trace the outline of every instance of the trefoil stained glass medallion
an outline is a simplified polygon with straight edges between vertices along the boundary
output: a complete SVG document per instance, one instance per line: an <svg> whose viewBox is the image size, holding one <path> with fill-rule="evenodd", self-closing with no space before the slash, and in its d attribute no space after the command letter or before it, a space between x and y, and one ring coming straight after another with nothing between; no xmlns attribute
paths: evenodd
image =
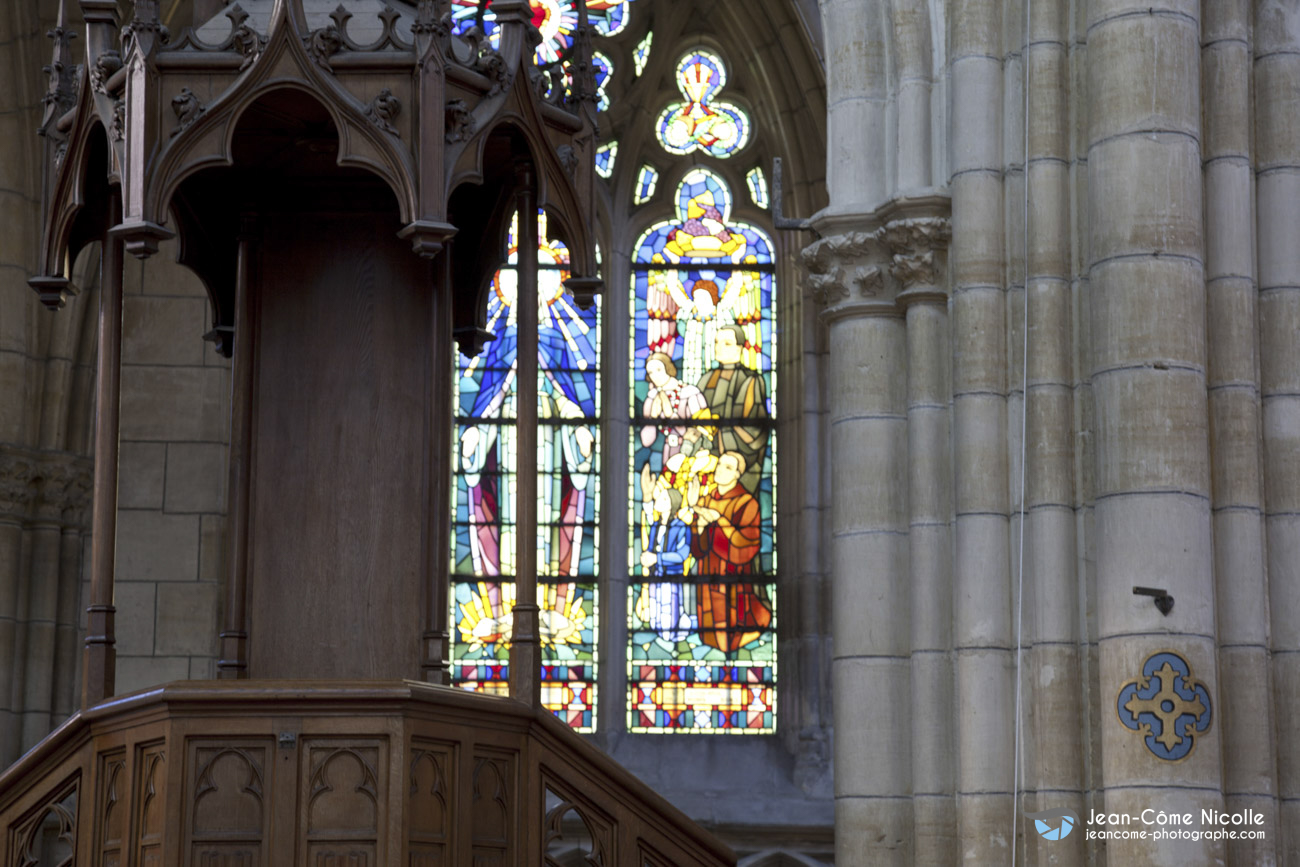
<svg viewBox="0 0 1300 867"><path fill-rule="evenodd" d="M580 732L594 730L598 621L597 569L599 477L599 305L582 312L563 291L570 256L563 243L547 237L545 213L539 216L538 461L538 602L541 607L543 705ZM453 683L469 690L503 694L508 693L508 661L515 595L516 346L517 214L507 237L507 264L494 275L487 297L487 330L496 335L478 357L460 355L456 387L455 497L452 542Z"/></svg>
<svg viewBox="0 0 1300 867"><path fill-rule="evenodd" d="M675 191L674 218L652 226L635 243L632 285L633 328L629 615L629 729L634 732L769 733L775 730L776 623L775 476L774 284L772 242L760 228L732 219L733 194L725 180L705 167L689 169Z"/></svg>
<svg viewBox="0 0 1300 867"><path fill-rule="evenodd" d="M684 156L699 151L716 158L726 158L747 145L751 126L748 115L739 107L716 98L727 82L727 72L722 60L715 54L701 50L689 53L680 60L676 69L676 84L686 101L669 104L658 117L655 131L661 146L670 153Z"/></svg>

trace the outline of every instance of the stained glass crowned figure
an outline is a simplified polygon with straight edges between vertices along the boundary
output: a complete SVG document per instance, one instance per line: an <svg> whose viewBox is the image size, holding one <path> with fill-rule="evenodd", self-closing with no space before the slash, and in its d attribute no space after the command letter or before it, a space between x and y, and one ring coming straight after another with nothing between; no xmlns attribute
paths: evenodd
<svg viewBox="0 0 1300 867"><path fill-rule="evenodd" d="M629 730L636 732L769 733L775 728L776 622L775 479L774 284L772 242L760 228L732 219L732 190L718 174L700 166L687 170L675 192L675 218L650 227L635 244L632 287L634 360L632 380L629 631Z"/></svg>
<svg viewBox="0 0 1300 867"><path fill-rule="evenodd" d="M686 101L669 104L657 118L655 130L660 143L670 154L687 155L699 150L713 157L726 158L743 148L748 142L751 125L747 114L740 107L715 99L727 82L726 67L717 55L700 50L689 53L681 59L676 68L676 83Z"/></svg>
<svg viewBox="0 0 1300 867"><path fill-rule="evenodd" d="M540 214L538 247L538 559L541 617L543 704L578 730L593 730L597 623L596 559L599 486L599 305L583 312L564 291L569 255L564 243L547 237L545 212ZM493 277L487 296L486 329L495 335L478 357L460 356L456 382L457 429L452 554L453 683L467 689L505 694L508 690L508 656L515 599L515 515L517 327L517 215L509 231L507 262Z"/></svg>

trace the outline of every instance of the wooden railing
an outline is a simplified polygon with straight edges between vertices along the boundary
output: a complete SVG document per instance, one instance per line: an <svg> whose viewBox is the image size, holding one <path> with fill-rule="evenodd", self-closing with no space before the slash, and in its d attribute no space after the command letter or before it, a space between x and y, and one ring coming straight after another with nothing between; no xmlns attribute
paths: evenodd
<svg viewBox="0 0 1300 867"><path fill-rule="evenodd" d="M514 867L710 867L735 864L734 854L618 765L551 716L511 700L409 681L329 682L239 680L178 682L105 702L70 719L0 777L0 819L5 867L277 867L291 865L318 867L435 867Z"/></svg>

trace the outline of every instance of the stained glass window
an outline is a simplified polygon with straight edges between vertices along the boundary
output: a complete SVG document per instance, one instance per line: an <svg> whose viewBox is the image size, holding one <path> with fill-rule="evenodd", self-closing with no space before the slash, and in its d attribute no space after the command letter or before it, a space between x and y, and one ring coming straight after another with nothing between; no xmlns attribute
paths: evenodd
<svg viewBox="0 0 1300 867"><path fill-rule="evenodd" d="M537 49L536 62L541 65L557 62L571 48L578 23L578 0L529 0L533 16L532 22L541 33L542 40ZM452 0L452 31L461 35L476 25L480 26L494 48L499 48L500 31L490 5L479 19L479 0ZM630 0L586 0L589 21L601 35L613 35L622 31L628 25Z"/></svg>
<svg viewBox="0 0 1300 867"><path fill-rule="evenodd" d="M618 150L618 142L614 141L601 146L597 150L595 154L595 171L601 178L610 178L613 173Z"/></svg>
<svg viewBox="0 0 1300 867"><path fill-rule="evenodd" d="M640 77L649 58L653 35L653 31L649 31L645 36L635 47L633 52L634 70L635 77Z"/></svg>
<svg viewBox="0 0 1300 867"><path fill-rule="evenodd" d="M629 729L634 732L771 733L775 728L776 626L775 475L774 284L772 243L762 229L731 219L732 193L724 179L704 167L689 169L675 192L675 218L652 226L635 243L632 284L633 338L630 457Z"/></svg>
<svg viewBox="0 0 1300 867"><path fill-rule="evenodd" d="M582 312L563 291L570 256L564 244L547 236L545 213L539 219L538 458L538 592L541 617L543 704L579 731L594 730L598 596L596 584L599 481L599 306ZM453 683L469 690L505 694L508 690L508 658L515 593L516 346L517 214L508 235L507 264L493 276L487 303L487 329L496 335L478 357L459 356L456 396L455 490L452 562Z"/></svg>
<svg viewBox="0 0 1300 867"><path fill-rule="evenodd" d="M657 170L649 164L643 164L639 170L634 195L634 204L639 205L648 201L654 196L659 176Z"/></svg>
<svg viewBox="0 0 1300 867"><path fill-rule="evenodd" d="M606 89L613 74L613 63L608 57L599 51L595 51L592 55L597 91L597 111L607 111L610 105Z"/></svg>
<svg viewBox="0 0 1300 867"><path fill-rule="evenodd" d="M672 154L687 155L699 150L714 157L726 158L746 145L750 134L750 122L745 112L737 106L714 99L727 83L726 67L717 55L703 51L694 51L681 58L676 70L677 85L686 102L671 103L656 120L656 131L660 144Z"/></svg>
<svg viewBox="0 0 1300 867"><path fill-rule="evenodd" d="M749 190L751 199L757 207L764 209L768 208L768 189L764 173L760 167L755 167L746 174L746 180Z"/></svg>

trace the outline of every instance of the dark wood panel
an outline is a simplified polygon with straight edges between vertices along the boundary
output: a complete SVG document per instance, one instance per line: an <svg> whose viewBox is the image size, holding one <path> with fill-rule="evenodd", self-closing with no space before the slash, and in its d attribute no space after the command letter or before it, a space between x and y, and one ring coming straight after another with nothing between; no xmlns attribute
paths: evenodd
<svg viewBox="0 0 1300 867"><path fill-rule="evenodd" d="M499 697L407 680L251 681L177 682L120 699L88 716L77 715L0 777L0 864L53 864L74 867L159 864L168 867L378 867L505 867L571 863L575 854L594 867L729 867L735 855L545 710Z"/></svg>
<svg viewBox="0 0 1300 867"><path fill-rule="evenodd" d="M421 626L421 550L427 474L424 470L429 312L429 265L395 237L396 214L287 214L267 218L256 290L257 334L250 554L250 674L254 677L418 677Z"/></svg>

